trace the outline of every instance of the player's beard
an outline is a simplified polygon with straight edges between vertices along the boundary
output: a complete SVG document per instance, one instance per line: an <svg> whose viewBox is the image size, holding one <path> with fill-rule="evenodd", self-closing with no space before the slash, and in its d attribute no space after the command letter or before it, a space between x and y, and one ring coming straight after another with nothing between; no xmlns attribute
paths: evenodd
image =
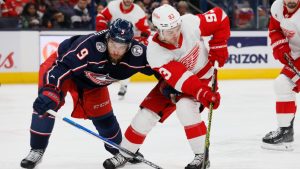
<svg viewBox="0 0 300 169"><path fill-rule="evenodd" d="M122 60L124 54L120 55L115 54L111 54L109 51L109 58L112 63L117 64Z"/></svg>
<svg viewBox="0 0 300 169"><path fill-rule="evenodd" d="M290 2L285 5L290 9L295 9L298 5L298 3L294 2Z"/></svg>
<svg viewBox="0 0 300 169"><path fill-rule="evenodd" d="M132 2L131 0L129 1L126 0L126 1L123 0L123 4L125 8L129 8L131 6Z"/></svg>

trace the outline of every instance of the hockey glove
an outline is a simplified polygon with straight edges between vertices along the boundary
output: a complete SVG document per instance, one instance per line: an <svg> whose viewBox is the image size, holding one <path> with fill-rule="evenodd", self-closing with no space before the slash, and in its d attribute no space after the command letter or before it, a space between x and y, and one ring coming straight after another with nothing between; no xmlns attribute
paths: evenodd
<svg viewBox="0 0 300 169"><path fill-rule="evenodd" d="M286 54L284 53L288 54L288 55L291 59L292 60L293 60L291 56L290 55L291 50L288 43L283 43L279 45L278 45L273 48L273 54L275 59L279 60L282 64L287 65L288 65L287 59L286 61L284 54Z"/></svg>
<svg viewBox="0 0 300 169"><path fill-rule="evenodd" d="M62 97L58 89L55 89L57 88L47 86L40 89L38 97L36 99L33 104L33 108L39 115L43 115L47 112L46 111L50 109L56 111L58 109L62 99Z"/></svg>
<svg viewBox="0 0 300 169"><path fill-rule="evenodd" d="M211 102L212 104L213 102L213 109L217 109L218 108L220 104L220 100L221 98L219 92L213 92L210 90L212 89L206 86L204 86L200 88L196 96L198 96L195 98L207 108L209 108Z"/></svg>
<svg viewBox="0 0 300 169"><path fill-rule="evenodd" d="M228 58L228 50L227 45L224 41L224 43L218 43L218 44L210 42L210 47L208 59L213 63L214 66L215 61L217 61L219 65L219 67L223 67L225 63Z"/></svg>
<svg viewBox="0 0 300 169"><path fill-rule="evenodd" d="M160 91L166 98L171 99L172 103L176 104L178 100L178 98L182 93L178 91L169 85L164 81L162 81L159 88L160 88Z"/></svg>

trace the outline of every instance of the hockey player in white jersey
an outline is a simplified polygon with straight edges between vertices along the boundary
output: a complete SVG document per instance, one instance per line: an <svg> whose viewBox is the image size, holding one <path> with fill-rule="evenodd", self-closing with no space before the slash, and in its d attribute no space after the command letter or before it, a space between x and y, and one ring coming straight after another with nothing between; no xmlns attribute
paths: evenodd
<svg viewBox="0 0 300 169"><path fill-rule="evenodd" d="M204 107L208 108L210 103L214 103L214 109L218 108L220 101L220 93L211 91L211 79L214 71L213 62L218 62L221 68L224 64L228 57L227 43L230 33L229 19L225 13L221 8L215 8L203 14L194 15L190 14L184 15L180 17L178 11L169 5L163 5L152 12L152 23L157 27L157 32L149 42L147 53L147 59L151 68L158 72L164 78L157 85L148 95L142 103L141 108L132 121L125 133L125 137L120 145L135 153L143 143L147 135L150 131L158 122L163 122L176 108L176 113L184 129L186 136L194 155L194 159L184 169L199 169L204 164L206 168L209 164L208 158L204 159L204 144L206 133L206 125L201 119L201 113ZM126 163L128 156L120 153L109 159L105 160L103 164L106 169L112 169L120 167ZM174 104L169 98L165 97L165 89L169 86L182 93L176 97ZM206 48L202 36L213 36L209 42L209 52Z"/></svg>
<svg viewBox="0 0 300 169"><path fill-rule="evenodd" d="M277 0L272 4L271 11L271 16L269 26L269 36L271 40L274 58L279 60L284 66L280 74L275 81L276 105L276 111L278 126L278 130L269 132L262 140L263 141L262 148L280 150L293 150L292 143L294 140L294 135L293 124L297 107L296 104L296 95L300 90L300 77L290 68L286 59L285 54L291 60L296 69L300 70L300 37L299 33L300 25L299 21L300 17L299 5L300 1L298 0Z"/></svg>

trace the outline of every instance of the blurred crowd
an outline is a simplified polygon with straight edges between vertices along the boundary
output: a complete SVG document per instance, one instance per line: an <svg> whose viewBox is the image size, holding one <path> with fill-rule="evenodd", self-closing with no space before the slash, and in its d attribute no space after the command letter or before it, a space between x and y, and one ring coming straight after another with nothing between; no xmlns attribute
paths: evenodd
<svg viewBox="0 0 300 169"><path fill-rule="evenodd" d="M0 13L0 28L32 29L74 29L91 30L95 29L95 18L98 12L103 10L111 0L7 0L1 4ZM148 17L150 26L151 24L151 12L157 7L163 4L169 4L175 6L181 15L188 13L198 14L199 13L204 12L216 6L221 6L229 16L231 21L231 27L235 29L266 29L268 21L270 5L272 4L273 0L260 0L256 1L252 0L135 0L134 3L138 4L146 13Z"/></svg>

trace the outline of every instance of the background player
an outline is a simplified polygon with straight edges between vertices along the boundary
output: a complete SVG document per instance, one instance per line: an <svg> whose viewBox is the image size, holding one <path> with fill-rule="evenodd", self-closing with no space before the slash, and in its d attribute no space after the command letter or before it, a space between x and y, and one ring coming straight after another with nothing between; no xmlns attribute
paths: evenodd
<svg viewBox="0 0 300 169"><path fill-rule="evenodd" d="M300 26L299 21L300 17L299 4L299 0L277 0L272 4L271 11L271 16L269 26L269 36L271 40L274 58L279 60L284 66L280 74L276 79L274 85L276 97L276 112L279 129L270 132L261 140L263 141L262 148L280 150L292 150L293 148L291 144L294 140L294 136L293 123L297 107L296 104L296 98L295 94L299 92L300 78L289 66L285 57L285 53L291 59L294 66L300 71L300 46L299 48L300 39L299 32Z"/></svg>

